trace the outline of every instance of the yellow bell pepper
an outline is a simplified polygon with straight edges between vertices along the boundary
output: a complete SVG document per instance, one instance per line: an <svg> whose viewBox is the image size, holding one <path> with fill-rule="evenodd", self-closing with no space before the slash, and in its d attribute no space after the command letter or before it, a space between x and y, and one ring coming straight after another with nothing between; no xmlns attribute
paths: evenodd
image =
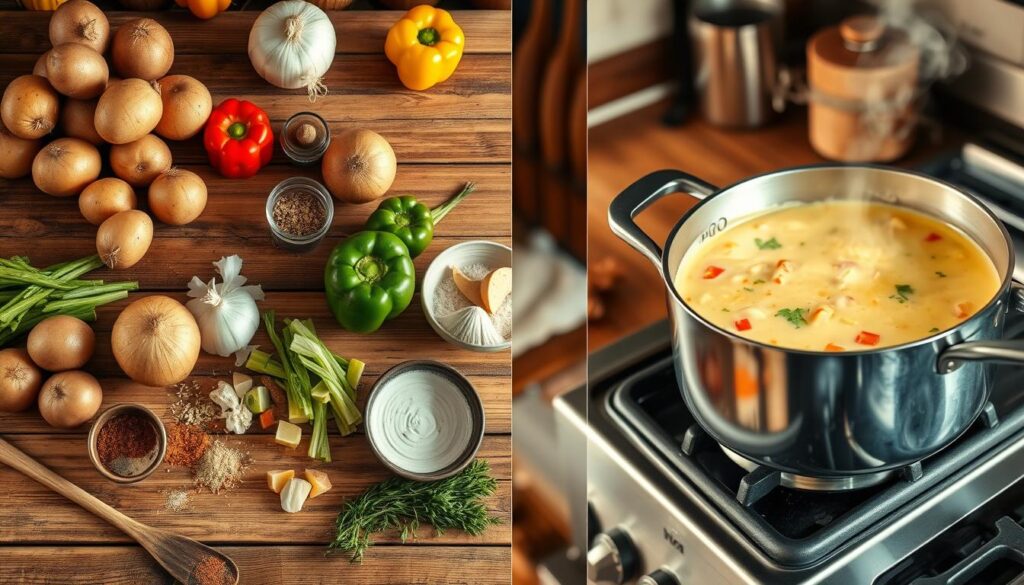
<svg viewBox="0 0 1024 585"><path fill-rule="evenodd" d="M454 22L449 12L427 5L420 5L409 10L388 32L385 44L385 55L396 66L399 78L406 87L413 90L425 90L448 79L454 72L462 57L465 42L462 29Z"/></svg>
<svg viewBox="0 0 1024 585"><path fill-rule="evenodd" d="M228 9L232 0L176 0L177 5L189 9L192 14L201 19L209 19Z"/></svg>
<svg viewBox="0 0 1024 585"><path fill-rule="evenodd" d="M26 10L37 11L54 11L67 0L20 0L20 2Z"/></svg>

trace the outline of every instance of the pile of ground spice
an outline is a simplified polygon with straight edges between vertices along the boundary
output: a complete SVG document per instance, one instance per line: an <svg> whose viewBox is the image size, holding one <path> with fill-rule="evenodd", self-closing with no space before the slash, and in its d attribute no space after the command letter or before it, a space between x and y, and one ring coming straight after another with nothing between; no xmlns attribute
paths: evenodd
<svg viewBox="0 0 1024 585"><path fill-rule="evenodd" d="M165 461L171 465L190 467L196 464L205 453L210 444L210 436L197 426L179 423L167 424L167 446Z"/></svg>
<svg viewBox="0 0 1024 585"><path fill-rule="evenodd" d="M200 561L190 574L189 585L232 585L235 581L234 576L223 559L213 556L207 556Z"/></svg>
<svg viewBox="0 0 1024 585"><path fill-rule="evenodd" d="M293 236L305 236L316 232L324 226L327 217L326 210L322 202L313 194L305 191L291 190L280 195L274 203L272 214L275 225L281 230Z"/></svg>
<svg viewBox="0 0 1024 585"><path fill-rule="evenodd" d="M122 477L133 477L142 473L152 464L157 452L157 432L151 420L143 414L132 411L127 411L110 418L99 430L96 441L97 453L102 464L110 471Z"/></svg>
<svg viewBox="0 0 1024 585"><path fill-rule="evenodd" d="M165 510L173 512L180 512L188 509L190 502L190 497L189 492L182 490L170 490L166 492L165 507L164 505Z"/></svg>
<svg viewBox="0 0 1024 585"><path fill-rule="evenodd" d="M227 446L221 441L214 441L193 469L193 477L196 485L207 488L216 495L220 490L233 488L241 481L241 477L247 463L247 456L242 452Z"/></svg>
<svg viewBox="0 0 1024 585"><path fill-rule="evenodd" d="M179 423L204 427L211 421L215 419L217 412L215 405L210 401L207 395L196 380L180 383L174 387L177 400L172 403L170 409L171 414Z"/></svg>

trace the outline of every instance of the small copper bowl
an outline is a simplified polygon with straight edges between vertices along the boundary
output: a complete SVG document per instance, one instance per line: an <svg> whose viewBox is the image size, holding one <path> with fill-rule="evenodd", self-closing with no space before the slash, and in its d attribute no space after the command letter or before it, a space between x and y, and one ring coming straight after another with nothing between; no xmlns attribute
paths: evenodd
<svg viewBox="0 0 1024 585"><path fill-rule="evenodd" d="M111 481L122 484L130 484L139 482L153 473L162 463L166 454L167 444L167 436L165 426L156 414L151 409L139 404L127 403L108 408L97 418L92 426L88 435L88 451L90 459L99 473ZM100 429L112 418L118 415L130 411L140 413L150 420L157 435L157 452L152 462L144 471L137 475L129 477L118 475L107 468L101 461L98 453L97 442Z"/></svg>

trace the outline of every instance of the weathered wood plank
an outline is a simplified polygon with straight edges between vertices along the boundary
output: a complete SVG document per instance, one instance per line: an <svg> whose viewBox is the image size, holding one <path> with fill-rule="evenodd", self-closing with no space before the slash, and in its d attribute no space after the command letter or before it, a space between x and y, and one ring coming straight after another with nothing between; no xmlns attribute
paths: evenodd
<svg viewBox="0 0 1024 585"><path fill-rule="evenodd" d="M473 194L462 202L435 230L439 237L506 237L511 235L510 208L510 172L507 165L400 165L395 182L390 191L390 195L413 195L432 209L462 189L466 181L473 181L478 185ZM265 239L269 234L265 213L265 198L277 183L289 177L306 176L321 181L320 167L304 168L281 164L272 164L250 179L242 181L223 177L207 164L178 165L199 174L207 184L209 198L203 214L193 224L160 230L166 235L198 241L208 238L226 238ZM51 198L38 190L29 178L0 182L5 207L18 212L0 214L0 238L12 238L22 242L57 237L73 237L88 241L95 237L96 227L84 221L78 207L77 198ZM353 205L335 201L334 234L353 233L361 228L377 204ZM140 201L145 208L144 190L139 189ZM4 248L18 245L11 241L0 244Z"/></svg>
<svg viewBox="0 0 1024 585"><path fill-rule="evenodd" d="M152 409L164 422L172 422L170 407L177 399L172 389L163 389L144 386L119 377L99 380L104 392L103 410L123 403L141 403ZM468 377L479 395L484 406L486 418L486 432L493 434L506 434L511 432L511 407L509 381L507 376L474 375ZM52 428L42 419L35 408L19 413L0 413L0 431L9 434L86 434L91 426L87 424L76 429L62 430ZM218 381L222 380L230 382L230 375L220 376L202 376L190 378L189 383L194 382L198 383L206 395L215 388ZM371 388L378 376L366 374L358 390L358 405L363 409ZM272 434L276 429L263 431L255 420L247 434ZM275 407L275 414L278 421L287 417L287 406L282 404ZM328 431L337 432L333 427ZM243 367L235 371L245 371Z"/></svg>
<svg viewBox="0 0 1024 585"><path fill-rule="evenodd" d="M350 585L494 585L509 583L511 551L508 547L382 546L373 547L362 564L352 564L342 555L325 556L321 546L228 546L218 548L233 559L239 567L241 582L246 585L308 585L334 583ZM95 585L98 581L108 585L132 585L169 582L167 576L143 549L134 546L62 547L0 547L0 582L39 585L58 583L66 585ZM44 572L40 566L40 559L50 559Z"/></svg>
<svg viewBox="0 0 1024 585"><path fill-rule="evenodd" d="M275 444L269 435L229 436L223 441L250 454L253 461L238 488L216 495L206 492L193 494L190 508L179 513L165 510L166 491L191 487L189 470L164 466L138 485L122 486L105 479L93 468L86 453L85 437L74 435L12 435L5 439L95 496L137 520L211 543L253 544L257 543L324 544L331 538L335 519L344 501L391 475L372 453L364 436L331 437L333 463L313 465L306 455L307 437L295 452ZM0 485L5 486L0 501L0 543L21 544L101 544L130 542L126 536L94 516L8 467L0 467ZM420 534L421 543L508 544L511 538L510 511L511 438L502 434L485 436L478 456L490 462L493 476L500 480L498 493L487 501L489 510L505 519L505 523L491 528L477 538L453 530L437 538L425 527ZM309 500L301 513L289 515L280 510L279 496L266 488L265 471L272 469L296 469L299 473L308 466L325 470L333 480L334 488L316 499ZM398 534L385 534L379 542L401 542Z"/></svg>
<svg viewBox="0 0 1024 585"><path fill-rule="evenodd" d="M305 585L343 582L347 585L424 585L442 583L450 585L492 585L509 583L511 551L504 547L456 547L440 546L418 547L374 547L363 564L352 564L340 555L324 556L322 547L306 546L251 547L220 547L239 565L241 582L247 585ZM101 576L103 583L111 585L130 585L167 582L167 576L142 548L125 546L111 547L0 547L0 556L7 561L0 569L0 582L32 585L58 582L69 585L92 585L97 582L93 576ZM61 563L53 563L53 571L39 572L39 557L61 559ZM110 558L118 559L116 567L111 567Z"/></svg>
<svg viewBox="0 0 1024 585"><path fill-rule="evenodd" d="M145 16L158 20L173 36L176 55L220 53L247 47L249 33L259 11L234 11L221 14L208 21L198 20L182 10L150 13L128 12L107 12L112 30L129 20ZM400 18L402 12L390 11L326 11L335 26L337 41L336 52L340 54L382 54L387 30ZM466 38L465 54L498 53L509 54L511 50L511 11L453 11L453 17L463 30ZM21 53L38 54L50 48L47 25L50 17L49 12L10 11L3 14L6 34L0 36L0 53Z"/></svg>
<svg viewBox="0 0 1024 585"><path fill-rule="evenodd" d="M330 93L310 104L305 89L289 90L270 85L255 72L243 50L242 54L231 53L177 56L170 74L187 74L200 80L209 88L215 105L229 96L250 101L266 111L273 120L283 120L298 111L313 110L329 121L399 119L430 121L441 120L476 118L507 119L511 118L511 64L507 55L468 55L462 61L457 72L446 82L424 92L408 91L399 81L392 66L383 55L338 56L323 80ZM31 72L37 55L11 55L4 58L4 66L0 71L0 86L4 86L16 77Z"/></svg>

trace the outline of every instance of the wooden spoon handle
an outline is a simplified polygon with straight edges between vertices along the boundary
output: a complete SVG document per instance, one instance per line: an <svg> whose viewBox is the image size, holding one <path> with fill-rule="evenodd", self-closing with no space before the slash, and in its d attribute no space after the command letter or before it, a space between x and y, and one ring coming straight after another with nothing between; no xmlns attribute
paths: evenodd
<svg viewBox="0 0 1024 585"><path fill-rule="evenodd" d="M0 439L0 462L17 470L32 479L74 502L86 510L101 518L138 541L143 535L145 526L118 511L33 459L1 438Z"/></svg>

